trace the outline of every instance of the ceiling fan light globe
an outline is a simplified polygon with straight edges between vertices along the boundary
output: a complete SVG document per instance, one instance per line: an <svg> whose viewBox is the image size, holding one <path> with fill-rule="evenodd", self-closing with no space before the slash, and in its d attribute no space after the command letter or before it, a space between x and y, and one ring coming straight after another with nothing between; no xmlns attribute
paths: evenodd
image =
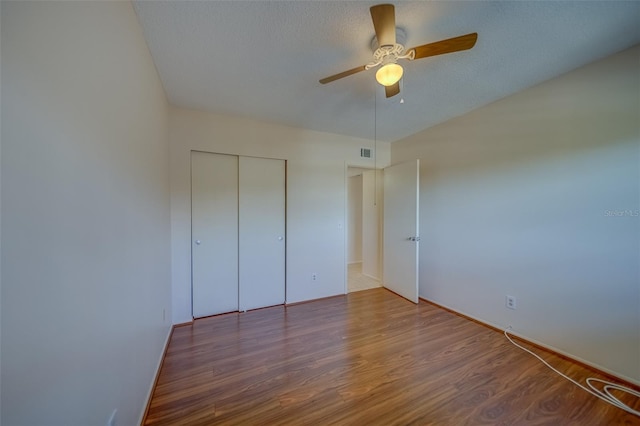
<svg viewBox="0 0 640 426"><path fill-rule="evenodd" d="M388 63L381 67L376 73L376 78L377 82L384 86L391 86L395 84L402 78L403 74L403 67L396 63Z"/></svg>

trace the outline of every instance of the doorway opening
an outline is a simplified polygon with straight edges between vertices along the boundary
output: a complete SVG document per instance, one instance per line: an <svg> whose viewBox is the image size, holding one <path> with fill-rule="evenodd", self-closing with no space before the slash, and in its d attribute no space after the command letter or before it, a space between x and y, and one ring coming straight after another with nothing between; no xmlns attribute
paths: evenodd
<svg viewBox="0 0 640 426"><path fill-rule="evenodd" d="M383 191L382 170L369 169L347 166L347 201L346 205L347 235L346 265L347 273L347 292L359 291L382 286L382 237Z"/></svg>

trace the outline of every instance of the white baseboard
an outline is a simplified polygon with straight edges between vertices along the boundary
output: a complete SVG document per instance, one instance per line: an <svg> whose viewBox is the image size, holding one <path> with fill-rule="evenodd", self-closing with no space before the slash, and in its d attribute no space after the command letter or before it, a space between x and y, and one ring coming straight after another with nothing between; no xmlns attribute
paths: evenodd
<svg viewBox="0 0 640 426"><path fill-rule="evenodd" d="M374 276L368 274L362 273L362 275L366 277L379 282L381 281L378 277L374 277Z"/></svg>
<svg viewBox="0 0 640 426"><path fill-rule="evenodd" d="M635 385L640 387L640 381L592 362L586 360L573 354L567 352L550 345L531 338L512 329L509 333L526 341L561 355L569 359L583 364L605 373L611 376ZM420 295L419 298L463 316L485 325L491 328L504 331L507 326L500 324L496 324L479 318L448 306L438 302L432 301Z"/></svg>
<svg viewBox="0 0 640 426"><path fill-rule="evenodd" d="M154 389L158 379L164 358L166 354L169 343L173 332L174 327L173 325L169 328L163 347L163 349L158 360L156 364L155 374L151 383L145 399L145 403L142 409L139 420L138 424L142 425L142 423L145 419Z"/></svg>

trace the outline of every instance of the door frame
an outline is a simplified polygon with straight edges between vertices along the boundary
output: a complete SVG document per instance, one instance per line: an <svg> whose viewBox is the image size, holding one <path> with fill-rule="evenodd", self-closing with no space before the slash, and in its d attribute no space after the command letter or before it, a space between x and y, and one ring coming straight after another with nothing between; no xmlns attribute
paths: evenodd
<svg viewBox="0 0 640 426"><path fill-rule="evenodd" d="M364 165L346 161L344 168L344 210L343 229L344 233L343 237L344 253L343 263L344 287L344 294L348 294L348 241L349 231L348 227L349 211L348 209L349 201L348 181L349 177L348 172L349 168L354 168L379 172L383 172L385 167L375 167L371 165ZM379 279L380 283L382 283L383 254L382 251L383 245L381 229L383 216L379 217L378 259ZM384 199L384 194L382 194L382 200L379 201L383 203ZM378 179L377 174L374 174L375 178Z"/></svg>
<svg viewBox="0 0 640 426"><path fill-rule="evenodd" d="M190 281L189 285L190 291L190 296L189 300L191 305L190 314L192 322L197 318L193 316L193 243L194 239L193 234L193 216L192 183L192 163L191 158L193 152L224 155L239 157L243 157L260 158L284 161L284 201L285 203L284 210L284 300L283 306L287 306L288 294L288 270L287 266L288 260L288 237L289 233L288 224L288 182L289 174L288 170L289 162L287 159L274 157L249 155L245 155L225 152L211 151L204 149L194 149L192 148L188 150L189 154L189 248L189 263ZM239 307L236 312L240 312Z"/></svg>

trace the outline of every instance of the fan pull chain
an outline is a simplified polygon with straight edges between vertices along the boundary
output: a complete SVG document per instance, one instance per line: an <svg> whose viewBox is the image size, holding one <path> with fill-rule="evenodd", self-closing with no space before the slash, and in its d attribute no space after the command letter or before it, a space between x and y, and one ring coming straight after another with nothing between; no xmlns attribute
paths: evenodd
<svg viewBox="0 0 640 426"><path fill-rule="evenodd" d="M374 92L374 195L374 207L377 207L377 183L378 179L377 160L377 88L374 82L374 89L373 94Z"/></svg>

